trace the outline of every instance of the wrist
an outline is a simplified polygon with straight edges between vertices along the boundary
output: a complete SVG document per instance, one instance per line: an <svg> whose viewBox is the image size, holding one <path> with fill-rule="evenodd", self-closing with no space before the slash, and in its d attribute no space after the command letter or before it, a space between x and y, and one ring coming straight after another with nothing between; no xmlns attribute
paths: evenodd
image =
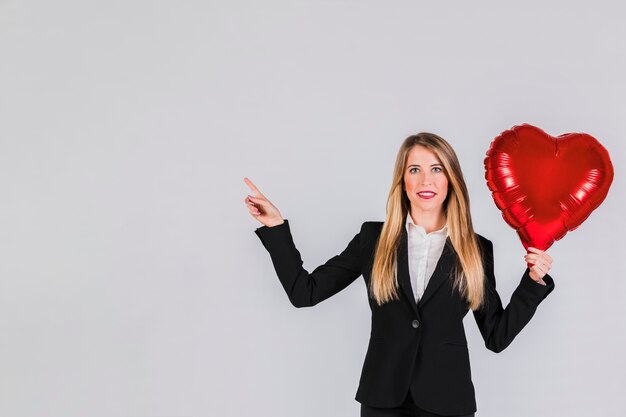
<svg viewBox="0 0 626 417"><path fill-rule="evenodd" d="M281 219L274 222L270 223L266 226L271 227L272 227L280 225L284 223L284 219Z"/></svg>
<svg viewBox="0 0 626 417"><path fill-rule="evenodd" d="M530 278L537 283L545 286L546 284L542 277L541 278L534 275L534 272L530 272L529 275Z"/></svg>

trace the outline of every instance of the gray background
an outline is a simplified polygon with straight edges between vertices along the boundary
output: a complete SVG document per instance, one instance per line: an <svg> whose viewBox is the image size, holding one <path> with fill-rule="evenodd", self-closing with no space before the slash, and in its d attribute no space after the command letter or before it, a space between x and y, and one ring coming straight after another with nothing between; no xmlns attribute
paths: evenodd
<svg viewBox="0 0 626 417"><path fill-rule="evenodd" d="M616 171L613 186L603 205L580 227L550 248L556 288L512 345L499 355L486 350L471 313L465 319L480 416L621 416L626 379L626 327L624 245L624 135L626 131L626 62L624 8L619 2L494 2L346 1L272 2L3 0L0 5L0 416L357 416L360 408L354 397L367 345L370 317L362 278L334 297L310 309L293 309L278 281L268 255L253 231L260 224L249 215L243 200L249 191L242 178L248 175L291 222L295 240L309 271L344 249L364 220L383 220L393 161L403 138L415 132L432 130L450 141L458 153L469 189L476 231L494 241L498 290L506 306L525 268L523 248L514 231L503 222L484 182L483 158L491 140L503 130L527 121L554 135L576 131L594 134L610 151Z"/></svg>

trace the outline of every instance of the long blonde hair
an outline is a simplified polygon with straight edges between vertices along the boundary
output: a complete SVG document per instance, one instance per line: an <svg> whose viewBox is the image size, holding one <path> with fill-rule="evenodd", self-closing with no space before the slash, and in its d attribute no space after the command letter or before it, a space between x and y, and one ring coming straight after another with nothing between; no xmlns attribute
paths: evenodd
<svg viewBox="0 0 626 417"><path fill-rule="evenodd" d="M370 286L371 293L379 306L398 297L396 275L397 252L406 217L410 212L410 202L404 190L404 176L409 152L415 145L420 145L434 153L444 166L444 173L448 179L448 192L443 207L447 222L450 240L457 255L454 268L454 279L453 286L467 301L471 310L476 310L482 305L484 297L484 271L478 239L473 230L469 202L469 197L458 159L453 149L447 141L432 133L423 132L406 138L399 149L396 159L391 187L388 196L386 218L377 242L371 275Z"/></svg>

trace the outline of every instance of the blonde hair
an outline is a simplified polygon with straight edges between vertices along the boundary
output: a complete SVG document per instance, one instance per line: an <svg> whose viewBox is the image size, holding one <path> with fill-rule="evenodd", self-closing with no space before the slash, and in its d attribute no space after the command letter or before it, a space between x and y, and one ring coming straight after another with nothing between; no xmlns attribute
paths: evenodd
<svg viewBox="0 0 626 417"><path fill-rule="evenodd" d="M416 145L422 146L435 154L442 163L449 187L446 199L443 204L443 209L446 216L450 240L457 255L453 271L454 279L453 286L467 301L471 310L476 310L482 305L484 297L484 271L478 239L473 230L469 202L469 197L458 159L453 149L447 141L432 133L423 132L406 138L399 149L394 167L392 184L388 195L386 216L381 233L377 240L369 287L372 295L379 306L398 297L396 276L397 260L397 251L407 216L410 212L410 202L404 190L404 176L409 152Z"/></svg>

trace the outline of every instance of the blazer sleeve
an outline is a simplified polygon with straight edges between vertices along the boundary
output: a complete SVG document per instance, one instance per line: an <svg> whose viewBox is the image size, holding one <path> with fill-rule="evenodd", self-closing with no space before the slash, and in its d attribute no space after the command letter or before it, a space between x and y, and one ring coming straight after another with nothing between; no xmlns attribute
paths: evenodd
<svg viewBox="0 0 626 417"><path fill-rule="evenodd" d="M255 232L270 255L274 268L283 287L291 303L296 307L306 307L313 306L332 296L345 288L361 275L361 237L363 226L339 255L335 255L322 265L318 266L310 273L303 268L303 262L301 256L294 243L288 220L286 218L282 224L270 227L264 226L257 228Z"/></svg>
<svg viewBox="0 0 626 417"><path fill-rule="evenodd" d="M481 308L473 311L474 316L487 348L496 353L503 351L532 318L539 304L553 291L555 286L554 281L550 275L546 274L543 278L545 286L533 280L529 275L530 269L527 267L517 287L514 291L507 307L503 309L501 300L496 290L496 283L494 273L493 244L490 240L484 238L484 242L485 294L485 302Z"/></svg>

